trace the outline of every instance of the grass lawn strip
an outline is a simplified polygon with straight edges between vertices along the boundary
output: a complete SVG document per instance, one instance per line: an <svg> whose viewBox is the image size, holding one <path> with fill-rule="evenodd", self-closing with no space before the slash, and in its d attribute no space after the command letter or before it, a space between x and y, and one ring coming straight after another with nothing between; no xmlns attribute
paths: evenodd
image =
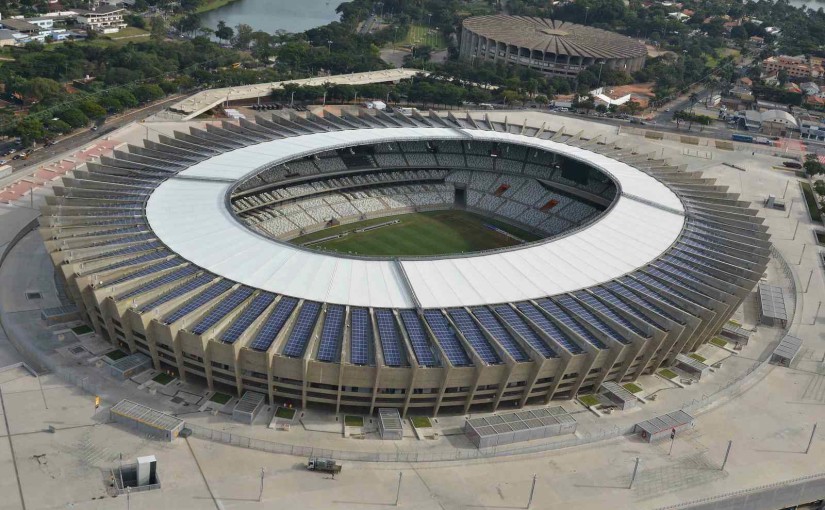
<svg viewBox="0 0 825 510"><path fill-rule="evenodd" d="M669 380L676 378L679 375L677 374L671 370L667 369L662 369L657 373L661 376Z"/></svg>
<svg viewBox="0 0 825 510"><path fill-rule="evenodd" d="M419 428L428 428L433 427L428 417L422 416L415 416L411 417L411 421L414 427Z"/></svg>
<svg viewBox="0 0 825 510"><path fill-rule="evenodd" d="M127 356L128 355L119 349L106 353L105 356L113 361L115 361Z"/></svg>
<svg viewBox="0 0 825 510"><path fill-rule="evenodd" d="M93 332L93 329L91 328L87 325L83 324L83 325L76 326L70 329L77 335L82 335L87 334Z"/></svg>
<svg viewBox="0 0 825 510"><path fill-rule="evenodd" d="M691 353L689 356L694 359L702 363L706 362L706 358L702 356L695 353Z"/></svg>
<svg viewBox="0 0 825 510"><path fill-rule="evenodd" d="M800 182L805 200L811 219L816 222L822 223L822 218L814 192L810 184L806 182Z"/></svg>
<svg viewBox="0 0 825 510"><path fill-rule="evenodd" d="M718 337L714 337L710 342L712 344L723 348L727 346L727 341L724 340Z"/></svg>
<svg viewBox="0 0 825 510"><path fill-rule="evenodd" d="M286 408L282 407L278 407L275 413L275 417L288 420L292 420L295 415L295 409Z"/></svg>
<svg viewBox="0 0 825 510"><path fill-rule="evenodd" d="M642 392L643 390L641 387L633 383L627 383L623 385L625 389L634 394Z"/></svg>
<svg viewBox="0 0 825 510"><path fill-rule="evenodd" d="M346 415L344 419L346 426L359 427L363 427L364 423L363 417L359 416L350 415Z"/></svg>
<svg viewBox="0 0 825 510"><path fill-rule="evenodd" d="M230 395L218 392L210 397L209 401L217 403L223 405L227 403L232 398Z"/></svg>
<svg viewBox="0 0 825 510"><path fill-rule="evenodd" d="M590 394L591 395L581 395L577 397L579 401L587 407L591 407L599 404L599 401L594 395Z"/></svg>
<svg viewBox="0 0 825 510"><path fill-rule="evenodd" d="M172 382L175 378L165 373L160 373L155 376L152 380L164 386L167 385Z"/></svg>

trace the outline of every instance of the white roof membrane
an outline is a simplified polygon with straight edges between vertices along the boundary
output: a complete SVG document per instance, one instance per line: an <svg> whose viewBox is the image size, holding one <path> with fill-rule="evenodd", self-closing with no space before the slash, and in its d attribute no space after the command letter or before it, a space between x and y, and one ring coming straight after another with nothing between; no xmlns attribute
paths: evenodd
<svg viewBox="0 0 825 510"><path fill-rule="evenodd" d="M388 128L355 130L304 135L257 144L218 155L180 172L181 176L239 180L265 167L312 153L346 146L401 140L474 139L514 143L545 149L587 162L614 177L624 193L645 198L647 204L621 195L612 209L588 227L556 239L506 251L469 256L451 256L428 259L406 259L401 262L420 305L426 308L480 305L531 299L568 292L612 280L654 260L672 245L682 230L685 210L677 196L660 182L629 165L583 149L541 139L506 133L440 128ZM156 235L172 250L193 263L225 278L275 293L323 302L357 306L408 308L416 306L395 261L347 257L317 252L266 238L247 229L228 209L227 196L233 183L170 178L155 190L147 203L146 216Z"/></svg>

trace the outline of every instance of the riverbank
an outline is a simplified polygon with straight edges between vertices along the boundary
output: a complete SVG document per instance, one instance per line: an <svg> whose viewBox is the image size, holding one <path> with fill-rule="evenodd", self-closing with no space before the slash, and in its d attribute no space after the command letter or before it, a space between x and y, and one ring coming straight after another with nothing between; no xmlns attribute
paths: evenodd
<svg viewBox="0 0 825 510"><path fill-rule="evenodd" d="M198 14L203 14L217 9L238 1L239 0L206 0L202 5L197 8L195 12Z"/></svg>

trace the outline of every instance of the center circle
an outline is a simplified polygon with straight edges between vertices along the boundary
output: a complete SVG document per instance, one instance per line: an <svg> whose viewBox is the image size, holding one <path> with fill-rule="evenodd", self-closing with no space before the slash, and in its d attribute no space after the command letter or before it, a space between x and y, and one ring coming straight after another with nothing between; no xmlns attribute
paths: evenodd
<svg viewBox="0 0 825 510"><path fill-rule="evenodd" d="M356 257L433 257L515 249L565 235L591 224L610 208L617 195L617 186L608 175L589 164L548 151L503 142L438 140L373 143L317 152L269 166L242 180L231 193L230 203L234 216L250 229L269 238L306 249Z"/></svg>

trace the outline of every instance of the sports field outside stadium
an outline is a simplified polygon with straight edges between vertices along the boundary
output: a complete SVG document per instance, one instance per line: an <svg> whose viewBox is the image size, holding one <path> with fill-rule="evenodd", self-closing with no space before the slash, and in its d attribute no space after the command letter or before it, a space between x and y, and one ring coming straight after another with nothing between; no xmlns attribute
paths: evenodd
<svg viewBox="0 0 825 510"><path fill-rule="evenodd" d="M303 244L341 234L346 234L341 237L311 244L311 248L348 254L370 256L430 256L473 252L519 245L521 240L529 242L540 239L540 237L507 224L465 211L455 210L442 210L383 217L329 228L291 240L295 244ZM354 230L384 224L398 220L398 223L360 232ZM491 226L509 233L511 237L495 230Z"/></svg>

